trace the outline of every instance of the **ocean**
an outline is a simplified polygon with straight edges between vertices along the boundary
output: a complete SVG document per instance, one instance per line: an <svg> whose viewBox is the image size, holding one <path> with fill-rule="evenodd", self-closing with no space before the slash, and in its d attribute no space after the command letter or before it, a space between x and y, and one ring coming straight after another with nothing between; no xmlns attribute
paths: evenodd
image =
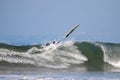
<svg viewBox="0 0 120 80"><path fill-rule="evenodd" d="M70 41L66 41L55 44L51 43L46 46L45 44L27 45L15 45L4 43L0 43L0 80L120 80L120 44L116 43L98 42L84 41L80 41L74 42L76 41L68 40Z"/></svg>

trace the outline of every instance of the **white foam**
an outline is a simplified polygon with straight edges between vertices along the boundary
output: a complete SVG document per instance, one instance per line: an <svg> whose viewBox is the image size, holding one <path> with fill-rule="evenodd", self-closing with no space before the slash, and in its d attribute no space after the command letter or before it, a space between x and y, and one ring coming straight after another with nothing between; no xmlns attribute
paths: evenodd
<svg viewBox="0 0 120 80"><path fill-rule="evenodd" d="M104 54L104 62L106 62L116 67L120 67L120 60L119 55L120 57L120 47L113 45L115 46L112 46L108 44L99 43L99 45L102 49Z"/></svg>
<svg viewBox="0 0 120 80"><path fill-rule="evenodd" d="M28 64L32 64L36 66L40 66L39 67L41 66L53 68L67 68L72 64L80 64L84 62L85 61L87 61L87 58L83 55L82 55L80 51L78 51L77 47L73 45L75 43L72 41L66 41L66 42L55 44L52 43L48 46L43 46L43 48L40 48L40 49L36 47L33 47L26 52L18 52L5 49L0 49L0 60L2 60L12 63L19 63Z"/></svg>

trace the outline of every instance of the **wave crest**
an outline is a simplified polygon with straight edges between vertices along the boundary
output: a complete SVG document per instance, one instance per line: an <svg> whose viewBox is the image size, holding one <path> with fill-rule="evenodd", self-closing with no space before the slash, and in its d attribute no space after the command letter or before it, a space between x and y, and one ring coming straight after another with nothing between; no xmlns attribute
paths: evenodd
<svg viewBox="0 0 120 80"><path fill-rule="evenodd" d="M56 44L52 44L52 43L48 46L44 46L41 48L33 47L28 50L29 51L23 52L19 52L6 49L0 49L0 60L6 61L11 63L15 63L30 64L40 67L58 68L67 68L73 64L80 64L85 62L83 61L87 61L87 59L83 54L82 56L81 51L78 50L76 46L74 46L74 42L72 41L65 41L67 42Z"/></svg>

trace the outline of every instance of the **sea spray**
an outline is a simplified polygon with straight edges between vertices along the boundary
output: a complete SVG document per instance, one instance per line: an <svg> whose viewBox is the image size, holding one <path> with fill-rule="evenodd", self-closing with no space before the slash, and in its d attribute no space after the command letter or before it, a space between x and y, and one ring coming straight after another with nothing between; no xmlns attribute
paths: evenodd
<svg viewBox="0 0 120 80"><path fill-rule="evenodd" d="M120 54L120 44L109 43L97 42L91 42L87 41L75 42L70 40L70 41L61 42L57 44L49 43L51 44L47 46L39 44L33 45L25 45L23 46L11 45L0 43L0 63L1 67L2 65L6 66L6 64L8 64L7 66L11 64L16 64L17 66L24 65L31 65L40 68L50 68L55 69L53 68L62 69L67 68L67 69L71 68L75 68L81 70L80 68L87 68L85 69L89 71L98 70L102 71L106 69L107 69L108 71L116 69L116 67L120 67L120 58L119 60ZM13 67L15 66L13 65L12 65ZM108 69L109 66L109 70L108 70ZM113 67L114 65L115 67Z"/></svg>
<svg viewBox="0 0 120 80"><path fill-rule="evenodd" d="M52 42L49 46L45 46L41 48L36 47L32 47L25 52L20 52L14 51L7 49L2 49L1 47L0 52L0 60L2 61L6 61L12 63L17 63L30 64L34 65L38 67L42 67L57 68L68 68L68 67L72 65L70 64L80 64L85 62L83 61L87 61L87 58L83 55L82 54L80 51L78 51L77 47L73 45L75 43L72 41L69 41L65 42L57 44L52 44Z"/></svg>
<svg viewBox="0 0 120 80"><path fill-rule="evenodd" d="M120 57L119 59L120 55L120 44L106 43L99 43L103 51L104 55L104 61L108 63L114 65L112 66L120 67Z"/></svg>

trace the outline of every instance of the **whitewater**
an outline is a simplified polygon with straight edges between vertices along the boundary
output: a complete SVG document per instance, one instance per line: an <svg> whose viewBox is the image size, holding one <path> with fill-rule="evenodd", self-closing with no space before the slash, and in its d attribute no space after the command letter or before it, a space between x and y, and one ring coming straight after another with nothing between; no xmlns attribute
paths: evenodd
<svg viewBox="0 0 120 80"><path fill-rule="evenodd" d="M5 61L11 63L16 63L27 64L31 64L38 67L42 67L57 68L67 68L72 64L80 64L84 62L85 61L87 61L87 58L83 55L82 55L80 51L77 50L77 47L73 46L73 42L71 41L66 42L57 44L52 44L52 43L48 46L44 46L43 44L42 48L32 47L25 52L18 52L13 50L5 49L1 48L0 51L0 61Z"/></svg>
<svg viewBox="0 0 120 80"><path fill-rule="evenodd" d="M29 45L20 45L22 46L8 44L6 43L0 43L0 79L4 80L8 80L8 79L12 80L16 80L20 79L25 80L69 80L94 80L99 80L103 79L108 80L118 80L120 79L119 75L120 69L120 44L114 43L99 42L83 41L78 41L76 42L72 40L68 40L70 41L66 41L54 44L55 43L51 43L48 45L47 46L43 44Z"/></svg>

